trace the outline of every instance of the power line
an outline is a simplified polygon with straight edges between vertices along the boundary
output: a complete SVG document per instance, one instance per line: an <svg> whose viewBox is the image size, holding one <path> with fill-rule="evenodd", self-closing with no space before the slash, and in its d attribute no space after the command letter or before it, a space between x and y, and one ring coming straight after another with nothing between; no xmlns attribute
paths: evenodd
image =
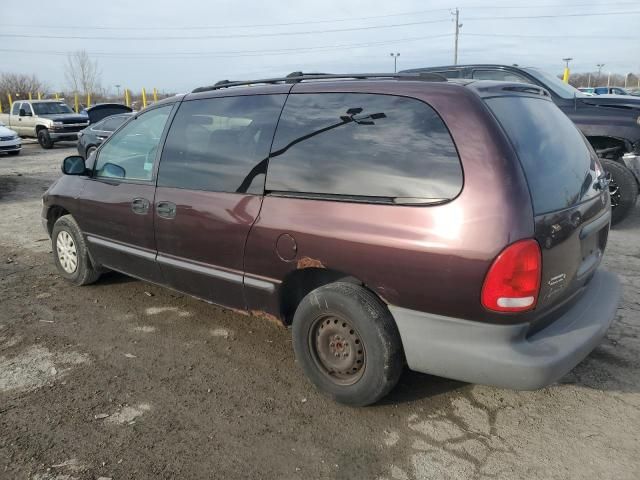
<svg viewBox="0 0 640 480"><path fill-rule="evenodd" d="M360 17L330 19L261 24L207 25L183 26L133 26L129 27L123 26L110 26L96 25L92 26L66 25L2 24L1 27L28 28L61 29L119 31L152 31L163 30L167 31L196 30L231 29L277 27L287 26L320 24L327 23L346 22L416 15L430 13L450 11L450 8L441 8L437 9L420 10L390 14ZM554 7L559 8L589 7L593 6L602 7L609 7L613 5L637 5L637 2L625 1L621 2L609 2L605 5L600 3L556 4L558 3L529 5L499 5L467 6L459 7L469 10L514 9L533 9Z"/></svg>
<svg viewBox="0 0 640 480"><path fill-rule="evenodd" d="M132 37L71 35L48 35L26 34L0 33L0 37L14 38L54 39L87 40L144 41L151 40L194 40L224 38L254 38L320 34L372 30L441 23L449 22L449 19L437 19L394 24L330 29L287 32L276 32L241 34L207 35L189 36L136 36ZM595 13L581 13L527 16L502 16L470 17L465 18L466 21L497 20L534 19L603 16L628 15L640 14L640 10L626 11Z"/></svg>
<svg viewBox="0 0 640 480"><path fill-rule="evenodd" d="M71 36L61 35L42 35L26 34L0 33L0 37L21 38L56 39L91 40L193 40L222 38L226 39L233 38L246 38L269 37L318 34L370 30L392 28L448 22L451 20L446 19L418 21L396 24L355 27L349 28L287 32L254 33L248 34L233 34L211 35L185 36L145 36L124 37L108 36L93 36L75 35Z"/></svg>
<svg viewBox="0 0 640 480"><path fill-rule="evenodd" d="M532 34L508 34L490 33L486 34L480 33L473 33L465 32L464 36L488 37L507 38L511 37L520 38L537 38L541 39L548 38L562 38L581 39L606 38L624 40L640 40L640 36L631 36L603 34L599 35L573 35L560 33L556 34L530 35Z"/></svg>
<svg viewBox="0 0 640 480"><path fill-rule="evenodd" d="M406 37L401 39L397 39L375 42L344 44L309 47L300 47L281 49L255 50L242 50L230 51L208 52L199 51L195 52L177 52L165 53L143 52L114 53L110 52L86 52L93 57L118 58L151 58L155 59L172 58L226 57L249 56L284 55L297 52L320 51L318 52L354 48L359 48L408 42L447 37L452 37L452 33L415 37ZM70 52L66 51L11 49L0 49L0 52L36 54L47 55L67 56Z"/></svg>
<svg viewBox="0 0 640 480"><path fill-rule="evenodd" d="M555 18L578 17L604 16L625 15L639 14L640 11L634 11L602 12L596 13L586 13L564 14L534 15L536 16L520 16L480 17L471 17L465 18L465 21L474 20L502 20L525 19L540 19Z"/></svg>

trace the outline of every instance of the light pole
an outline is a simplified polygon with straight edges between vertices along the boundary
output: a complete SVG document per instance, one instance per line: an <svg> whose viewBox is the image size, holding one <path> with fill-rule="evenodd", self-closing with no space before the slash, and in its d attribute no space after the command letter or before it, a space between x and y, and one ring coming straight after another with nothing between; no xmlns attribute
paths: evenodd
<svg viewBox="0 0 640 480"><path fill-rule="evenodd" d="M563 81L568 84L570 72L569 69L569 62L574 59L570 57L569 57L561 59L565 62L565 68L563 77Z"/></svg>
<svg viewBox="0 0 640 480"><path fill-rule="evenodd" d="M455 23L454 56L454 65L457 65L458 61L458 49L460 29L463 25L463 24L459 22L459 9L457 8L450 13L455 17Z"/></svg>
<svg viewBox="0 0 640 480"><path fill-rule="evenodd" d="M595 65L598 67L598 76L596 82L596 87L598 83L599 85L601 75L601 71L603 67L606 64L599 64Z"/></svg>
<svg viewBox="0 0 640 480"><path fill-rule="evenodd" d="M119 84L115 84L117 85L113 85L117 88L117 95L119 99L120 96L120 89L121 85Z"/></svg>
<svg viewBox="0 0 640 480"><path fill-rule="evenodd" d="M397 59L400 55L400 53L390 53L390 56L394 58L394 73L397 73Z"/></svg>

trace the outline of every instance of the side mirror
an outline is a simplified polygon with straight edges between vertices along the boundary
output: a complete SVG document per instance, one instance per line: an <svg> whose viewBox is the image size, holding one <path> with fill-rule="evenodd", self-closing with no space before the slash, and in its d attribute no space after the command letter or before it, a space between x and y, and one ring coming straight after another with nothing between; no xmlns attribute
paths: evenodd
<svg viewBox="0 0 640 480"><path fill-rule="evenodd" d="M26 110L24 108L20 108L19 111L19 116L23 117L26 116Z"/></svg>
<svg viewBox="0 0 640 480"><path fill-rule="evenodd" d="M86 175L87 170L85 164L85 160L80 156L68 156L63 160L62 167L62 172L66 175Z"/></svg>

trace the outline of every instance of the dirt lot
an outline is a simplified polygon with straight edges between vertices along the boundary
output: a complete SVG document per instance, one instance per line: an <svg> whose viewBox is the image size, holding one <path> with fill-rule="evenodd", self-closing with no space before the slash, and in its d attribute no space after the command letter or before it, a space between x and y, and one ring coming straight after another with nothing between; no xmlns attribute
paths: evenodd
<svg viewBox="0 0 640 480"><path fill-rule="evenodd" d="M407 372L395 392L381 405L363 409L340 407L314 392L294 362L289 332L263 320L239 315L145 283L112 273L93 286L73 289L56 274L51 260L50 243L40 224L40 195L58 174L61 159L75 150L71 143L46 152L31 143L18 158L0 156L0 454L0 479L68 480L77 479L185 479L218 478L311 479L320 478L397 479L499 478L510 479L638 479L640 462L640 210L612 233L604 264L620 275L625 293L617 318L604 343L558 385L536 392L517 392L467 384Z"/></svg>

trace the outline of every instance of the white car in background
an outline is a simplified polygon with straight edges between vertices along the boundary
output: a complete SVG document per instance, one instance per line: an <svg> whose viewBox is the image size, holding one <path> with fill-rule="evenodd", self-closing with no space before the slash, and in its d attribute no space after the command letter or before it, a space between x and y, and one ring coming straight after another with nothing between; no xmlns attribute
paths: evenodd
<svg viewBox="0 0 640 480"><path fill-rule="evenodd" d="M15 131L8 128L4 126L5 125L0 121L0 153L6 153L10 155L17 155L20 153L22 145L21 144L21 139Z"/></svg>

